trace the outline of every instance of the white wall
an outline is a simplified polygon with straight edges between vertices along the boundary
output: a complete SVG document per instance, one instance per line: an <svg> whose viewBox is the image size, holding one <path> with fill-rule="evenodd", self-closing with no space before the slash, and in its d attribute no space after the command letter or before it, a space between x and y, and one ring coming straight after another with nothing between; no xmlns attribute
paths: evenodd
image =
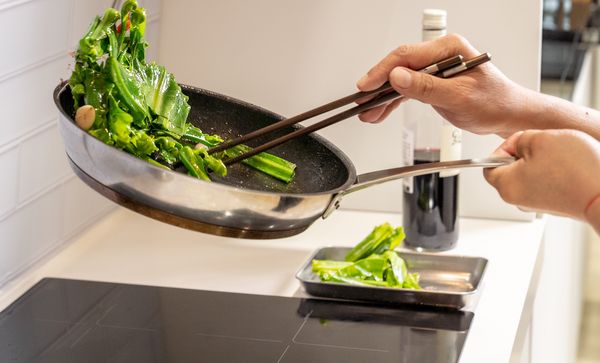
<svg viewBox="0 0 600 363"><path fill-rule="evenodd" d="M0 42L2 53L0 60L0 173L0 286L31 264L62 244L111 208L112 204L93 192L76 178L68 166L63 147L57 128L57 112L52 99L52 91L59 81L69 77L72 60L68 53L73 50L95 15L101 14L113 1L41 0L0 0ZM149 51L150 57L156 57L159 0L147 1L150 21L148 26L149 40L153 45Z"/></svg>
<svg viewBox="0 0 600 363"><path fill-rule="evenodd" d="M163 2L160 59L180 81L227 94L262 106L287 116L292 115L355 91L355 81L377 61L400 43L420 41L421 9L428 7L440 7L449 10L449 31L465 34L480 50L491 52L495 63L517 82L533 89L539 88L541 20L541 1L499 0L475 0L455 1L447 0L413 1L386 0L374 1L343 0L299 1L263 0L250 1L232 0L218 2L181 0ZM359 172L399 166L400 162L400 143L402 112L397 112L390 121L376 126L360 123L355 117L320 132L346 152L354 162ZM464 172L461 191L461 214L468 216L527 219L531 217L504 203L483 180L481 171ZM398 181L351 195L344 202L343 207L395 211L401 210L401 188ZM498 138L465 135L465 157L486 157L500 142Z"/></svg>

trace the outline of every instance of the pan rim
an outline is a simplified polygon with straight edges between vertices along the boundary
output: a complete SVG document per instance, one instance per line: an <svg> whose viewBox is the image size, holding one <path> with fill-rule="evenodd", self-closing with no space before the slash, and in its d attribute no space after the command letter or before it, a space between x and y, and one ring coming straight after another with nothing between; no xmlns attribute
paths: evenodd
<svg viewBox="0 0 600 363"><path fill-rule="evenodd" d="M89 141L101 144L105 147L123 153L128 158L137 162L145 163L157 171L170 172L178 176L184 176L188 178L190 182L200 185L209 185L212 187L227 190L234 190L239 193L256 194L267 196L274 196L290 198L319 197L330 195L333 199L333 196L355 184L357 176L355 166L347 155L336 146L322 136L314 132L306 136L314 139L332 152L342 163L346 168L348 175L346 181L336 188L324 191L305 193L292 193L247 189L215 182L204 181L173 170L167 170L154 165L132 155L122 150L106 144L91 135L77 126L74 121L73 116L68 114L62 106L60 102L60 96L66 89L69 83L69 79L65 79L60 82L54 90L53 95L54 102L59 111L65 119L69 121L70 126L75 128ZM183 90L202 93L223 99L229 102L237 103L239 105L253 108L278 119L282 119L283 116L256 105L239 99L206 89L181 83L179 83ZM296 127L303 127L299 125Z"/></svg>

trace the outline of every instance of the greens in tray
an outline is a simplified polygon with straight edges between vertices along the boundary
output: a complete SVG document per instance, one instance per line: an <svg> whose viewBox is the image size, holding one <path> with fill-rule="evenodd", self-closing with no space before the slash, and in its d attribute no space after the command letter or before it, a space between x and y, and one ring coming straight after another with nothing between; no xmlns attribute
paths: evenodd
<svg viewBox="0 0 600 363"><path fill-rule="evenodd" d="M145 10L139 6L135 0L124 1L120 11L113 8L107 9L102 17L96 16L88 31L80 41L75 56L75 67L69 82L74 101L75 121L82 128L98 139L160 167L172 169L183 166L189 175L204 180L210 180L210 172L223 177L228 171L222 160L241 154L251 148L241 144L211 156L205 150L224 141L217 135L207 135L187 121L190 110L188 99L172 75L161 65L145 62L145 51L147 44L144 39L146 20ZM276 156L266 153L261 153L241 162L251 167L288 183L293 179L296 165Z"/></svg>
<svg viewBox="0 0 600 363"><path fill-rule="evenodd" d="M352 284L353 285L413 289L420 289L418 273L409 273L405 262L394 249L400 246L405 237L402 227L393 228L388 222L374 228L370 234L366 237L347 254L344 261L326 260L312 260L312 270L320 276L321 281Z"/></svg>

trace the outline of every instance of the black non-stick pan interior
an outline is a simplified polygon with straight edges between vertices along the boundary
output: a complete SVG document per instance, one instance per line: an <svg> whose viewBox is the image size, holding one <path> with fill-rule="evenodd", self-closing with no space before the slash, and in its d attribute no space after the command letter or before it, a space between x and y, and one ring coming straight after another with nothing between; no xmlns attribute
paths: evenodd
<svg viewBox="0 0 600 363"><path fill-rule="evenodd" d="M213 180L221 183L249 189L297 194L325 192L338 189L349 181L349 177L355 173L352 165L345 155L322 138L310 134L290 141L268 151L297 164L296 175L293 181L287 184L241 164L229 166L228 175L224 178L213 176ZM226 139L237 137L268 125L282 118L277 115L253 105L206 91L185 87L183 92L188 95L191 109L188 121L201 129L204 133L217 134ZM253 146L293 131L294 127L288 127L252 141L247 144Z"/></svg>

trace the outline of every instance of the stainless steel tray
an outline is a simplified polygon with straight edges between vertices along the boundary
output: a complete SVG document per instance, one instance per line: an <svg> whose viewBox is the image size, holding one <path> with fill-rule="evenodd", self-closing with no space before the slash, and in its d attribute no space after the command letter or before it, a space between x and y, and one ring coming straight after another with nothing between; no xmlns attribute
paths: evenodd
<svg viewBox="0 0 600 363"><path fill-rule="evenodd" d="M424 290L417 290L377 287L369 287L327 282L321 282L319 276L313 273L311 264L313 259L344 260L345 255L352 249L345 247L324 247L316 251L301 268L296 275L307 293L316 296L338 299L366 301L370 301L388 304L413 304L456 309L472 309L476 304L487 264L487 259L478 257L406 252L401 251L400 255L406 262L409 272L416 272L420 274L420 283Z"/></svg>

